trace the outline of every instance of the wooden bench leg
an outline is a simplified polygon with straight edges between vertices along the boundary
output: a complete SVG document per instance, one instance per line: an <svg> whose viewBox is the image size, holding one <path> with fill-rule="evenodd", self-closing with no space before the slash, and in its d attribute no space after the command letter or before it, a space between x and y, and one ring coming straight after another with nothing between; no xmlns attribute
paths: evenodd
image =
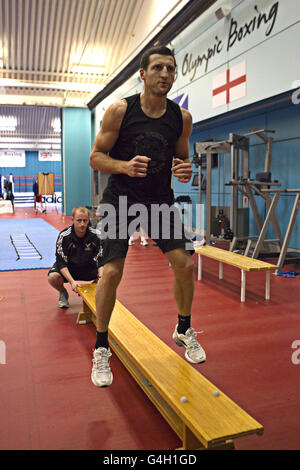
<svg viewBox="0 0 300 470"><path fill-rule="evenodd" d="M202 445L202 444L187 426L183 426L182 447L177 449L178 450L202 450L206 448Z"/></svg>
<svg viewBox="0 0 300 470"><path fill-rule="evenodd" d="M229 440L226 441L222 443L216 445L212 447L212 449L219 450L235 450L235 446L233 441L229 439Z"/></svg>
<svg viewBox="0 0 300 470"><path fill-rule="evenodd" d="M245 296L246 280L246 274L245 270L241 269L241 302L245 302Z"/></svg>
<svg viewBox="0 0 300 470"><path fill-rule="evenodd" d="M265 298L266 300L270 300L270 271L266 271L266 277L265 294Z"/></svg>
<svg viewBox="0 0 300 470"><path fill-rule="evenodd" d="M85 324L93 322L95 325L96 327L96 318L95 316L89 307L83 302L83 312L79 312L78 314L76 323L79 324Z"/></svg>
<svg viewBox="0 0 300 470"><path fill-rule="evenodd" d="M219 279L223 279L223 263L221 262L219 262Z"/></svg>
<svg viewBox="0 0 300 470"><path fill-rule="evenodd" d="M84 312L79 312L78 314L76 323L79 324L86 324L92 322L90 315Z"/></svg>
<svg viewBox="0 0 300 470"><path fill-rule="evenodd" d="M201 280L202 278L202 261L201 256L202 255L198 254L198 280Z"/></svg>

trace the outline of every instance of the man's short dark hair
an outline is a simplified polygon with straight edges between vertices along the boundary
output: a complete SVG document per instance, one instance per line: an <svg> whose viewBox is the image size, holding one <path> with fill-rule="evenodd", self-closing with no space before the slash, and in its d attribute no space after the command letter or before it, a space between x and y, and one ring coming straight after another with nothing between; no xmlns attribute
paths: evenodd
<svg viewBox="0 0 300 470"><path fill-rule="evenodd" d="M174 51L165 46L156 46L158 47L153 47L147 50L142 56L140 64L140 68L146 70L149 64L150 60L150 56L154 54L165 55L171 56L173 57L175 66L176 66L175 56L174 55Z"/></svg>

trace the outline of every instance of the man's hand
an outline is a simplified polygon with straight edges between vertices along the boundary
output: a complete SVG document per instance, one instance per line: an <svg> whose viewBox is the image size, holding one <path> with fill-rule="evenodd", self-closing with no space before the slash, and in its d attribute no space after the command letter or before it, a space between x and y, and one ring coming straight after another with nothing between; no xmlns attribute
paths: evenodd
<svg viewBox="0 0 300 470"><path fill-rule="evenodd" d="M143 178L147 176L147 172L148 164L151 159L150 157L137 155L133 158L127 163L127 175L131 177L136 177Z"/></svg>
<svg viewBox="0 0 300 470"><path fill-rule="evenodd" d="M182 159L178 158L174 158L173 161L174 165L172 168L173 175L177 178L179 182L186 183L191 179L192 173L192 167L190 162L184 162Z"/></svg>
<svg viewBox="0 0 300 470"><path fill-rule="evenodd" d="M77 287L81 287L81 283L77 281L73 280L71 283L71 287L73 291L77 293Z"/></svg>

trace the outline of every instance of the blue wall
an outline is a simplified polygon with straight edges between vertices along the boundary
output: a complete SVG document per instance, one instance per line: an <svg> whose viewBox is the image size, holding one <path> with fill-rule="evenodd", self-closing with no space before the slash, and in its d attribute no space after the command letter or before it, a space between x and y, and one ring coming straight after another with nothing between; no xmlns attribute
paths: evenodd
<svg viewBox="0 0 300 470"><path fill-rule="evenodd" d="M272 180L279 180L282 189L288 188L293 189L300 188L300 105L293 105L289 92L248 107L242 108L234 112L225 114L214 119L209 120L194 124L194 128L190 141L190 157L192 161L195 142L210 140L228 140L229 133L244 134L251 131L251 128L276 130L275 134L267 134L274 139L273 146L271 170ZM229 161L225 165L225 172L224 169L222 155L220 169L212 168L212 205L230 205L230 186L223 186L223 181L230 182ZM264 171L264 165L266 146L258 136L251 136L250 141L249 163L250 177L254 180L256 173ZM295 198L295 195L282 194L280 198L276 212L283 237L286 231ZM189 195L195 205L198 201L198 189L191 186L191 181L187 184L179 183L174 178L174 189L175 197L182 195ZM289 246L296 249L300 249L300 214L298 214ZM260 216L263 222L266 214L265 204L260 196L255 195L255 199L260 212ZM257 228L250 208L250 235L257 235ZM218 170L220 175L221 185L221 190L218 196ZM201 192L201 202L205 204L205 191ZM275 236L271 227L268 234L271 238ZM193 164L194 173L197 173L197 167ZM195 226L195 214L193 214L193 226ZM238 207L242 207L241 200Z"/></svg>
<svg viewBox="0 0 300 470"><path fill-rule="evenodd" d="M63 126L63 201L62 210L64 214L71 215L73 207L79 205L92 206L91 185L91 169L89 165L89 157L91 149L91 114L88 108L64 108L62 116Z"/></svg>
<svg viewBox="0 0 300 470"><path fill-rule="evenodd" d="M15 188L15 192L31 192L32 190L33 179L30 177L34 177L36 178L39 172L54 173L55 179L55 191L61 191L61 162L42 162L38 160L38 151L25 151L26 166L22 168L18 167L0 167L0 174L7 177L12 173L14 178ZM31 178L25 178L25 176L29 177ZM26 182L28 183L26 186Z"/></svg>

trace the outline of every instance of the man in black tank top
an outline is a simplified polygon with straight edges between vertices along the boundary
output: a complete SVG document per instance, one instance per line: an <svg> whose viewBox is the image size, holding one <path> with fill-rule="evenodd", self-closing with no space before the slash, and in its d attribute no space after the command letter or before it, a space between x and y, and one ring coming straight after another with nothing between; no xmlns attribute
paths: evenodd
<svg viewBox="0 0 300 470"><path fill-rule="evenodd" d="M112 384L113 377L109 364L111 354L108 343L108 328L116 297L116 291L122 277L124 264L128 248L128 240L133 230L133 224L140 225L157 244L172 266L174 274L174 295L178 310L178 323L173 334L173 339L177 345L184 346L186 359L193 363L205 362L206 356L204 350L197 341L195 331L190 327L194 284L194 264L182 224L178 211L173 209L174 198L171 182L172 173L180 182L186 183L191 179L192 169L189 157L189 140L192 130L192 119L190 113L167 98L167 94L173 85L176 65L173 53L170 49L162 46L148 50L141 59L140 77L144 82L144 91L140 94L129 97L112 104L104 114L101 128L95 140L90 157L91 168L111 174L100 205L100 212L103 216L100 223L101 241L103 249L103 273L96 290L96 317L97 337L93 357L92 382L97 386L103 387ZM168 209L168 218L163 210L158 218L152 217L158 206ZM168 222L167 231L165 225L166 218Z"/></svg>

